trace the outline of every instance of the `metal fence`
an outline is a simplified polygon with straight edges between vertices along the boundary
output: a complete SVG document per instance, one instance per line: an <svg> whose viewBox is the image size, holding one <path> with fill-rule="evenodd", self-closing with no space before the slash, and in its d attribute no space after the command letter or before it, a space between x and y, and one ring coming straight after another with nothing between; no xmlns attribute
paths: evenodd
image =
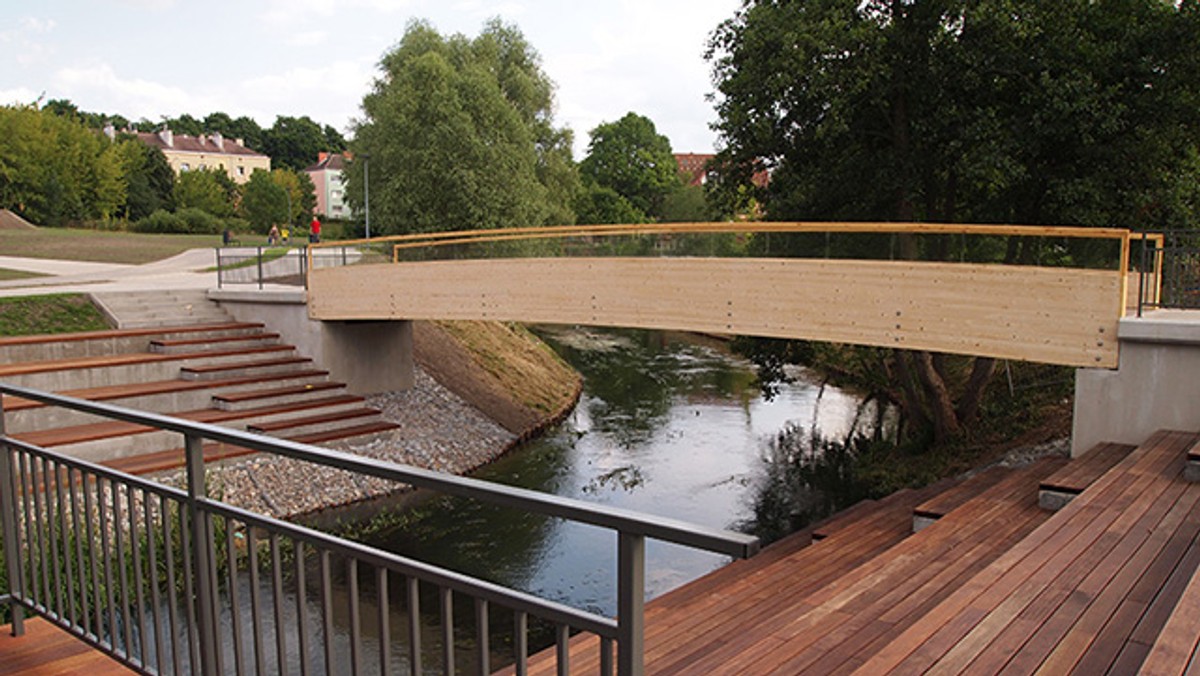
<svg viewBox="0 0 1200 676"><path fill-rule="evenodd" d="M1145 310L1164 309L1200 309L1200 230L1178 230L1159 233L1141 233L1134 242L1140 247L1137 310L1139 317Z"/></svg>
<svg viewBox="0 0 1200 676"><path fill-rule="evenodd" d="M306 445L0 383L1 393L182 434L186 464L186 487L177 489L39 448L4 435L0 409L0 504L14 631L21 632L24 610L43 617L138 671L169 674L480 673L511 663L518 674L526 673L532 623L552 632L559 673L570 673L568 642L573 631L597 635L602 673L639 674L643 671L644 542L649 537L740 557L753 555L758 539L739 534L337 452ZM205 439L606 528L618 533L618 618L613 620L233 506L209 496L202 444Z"/></svg>

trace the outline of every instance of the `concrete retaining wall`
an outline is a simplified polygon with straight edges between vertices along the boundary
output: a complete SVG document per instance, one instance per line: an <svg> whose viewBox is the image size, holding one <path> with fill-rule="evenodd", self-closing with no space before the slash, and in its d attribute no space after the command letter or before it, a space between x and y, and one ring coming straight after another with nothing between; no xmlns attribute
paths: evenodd
<svg viewBox="0 0 1200 676"><path fill-rule="evenodd" d="M306 295L303 290L209 290L209 299L215 301L236 320L261 322L272 331L280 333L282 342L296 346L299 354L310 357L321 368L329 370L331 379L346 383L350 392L361 395L410 389L413 384L412 325L410 321L323 321L309 319Z"/></svg>
<svg viewBox="0 0 1200 676"><path fill-rule="evenodd" d="M1200 311L1157 311L1140 318L1122 318L1118 330L1120 353L1118 370L1080 369L1076 372L1075 405L1072 440L1072 456L1078 456L1101 442L1139 444L1158 429L1200 431Z"/></svg>

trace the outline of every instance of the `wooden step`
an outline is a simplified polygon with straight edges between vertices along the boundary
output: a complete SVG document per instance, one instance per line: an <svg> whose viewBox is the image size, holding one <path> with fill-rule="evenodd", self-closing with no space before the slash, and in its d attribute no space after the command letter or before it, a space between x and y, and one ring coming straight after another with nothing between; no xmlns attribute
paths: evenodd
<svg viewBox="0 0 1200 676"><path fill-rule="evenodd" d="M379 410L365 407L356 409L284 419L271 422L250 424L246 429L251 432L284 437L301 436L349 426L362 425L377 421L380 415Z"/></svg>
<svg viewBox="0 0 1200 676"><path fill-rule="evenodd" d="M151 340L149 346L150 352L162 354L195 351L195 348L207 346L226 346L244 343L261 346L276 341L280 338L280 333L260 332L240 335L205 338L177 339L170 340L164 339Z"/></svg>
<svg viewBox="0 0 1200 676"><path fill-rule="evenodd" d="M918 532L998 483L1011 471L1005 467L996 466L981 471L939 493L934 497L913 508L913 531Z"/></svg>
<svg viewBox="0 0 1200 676"><path fill-rule="evenodd" d="M265 325L254 322L226 322L224 323L201 324L132 329L115 329L57 334L43 334L0 337L0 348L12 345L24 345L101 340L120 338L150 336L165 334L180 334L248 329L262 329Z"/></svg>
<svg viewBox="0 0 1200 676"><path fill-rule="evenodd" d="M284 358L210 365L204 366L185 366L180 369L180 377L186 380L199 380L279 373L298 368L312 363L312 359L305 357L290 357Z"/></svg>
<svg viewBox="0 0 1200 676"><path fill-rule="evenodd" d="M293 441L310 444L316 444L368 435L379 434L400 428L397 424L385 421L381 421L373 423L357 426L342 428L325 432L315 433L286 438Z"/></svg>
<svg viewBox="0 0 1200 676"><path fill-rule="evenodd" d="M318 393L347 388L344 383L329 381L323 381L285 387L270 388L218 394L213 397L214 406L222 410L232 410L264 404L268 402L283 403L290 401L300 401Z"/></svg>
<svg viewBox="0 0 1200 676"><path fill-rule="evenodd" d="M1108 443L1102 443L1072 460L1058 472L1044 480L1039 487L1039 505L1044 509L1055 511L1063 507L1132 452L1135 447L1131 445Z"/></svg>

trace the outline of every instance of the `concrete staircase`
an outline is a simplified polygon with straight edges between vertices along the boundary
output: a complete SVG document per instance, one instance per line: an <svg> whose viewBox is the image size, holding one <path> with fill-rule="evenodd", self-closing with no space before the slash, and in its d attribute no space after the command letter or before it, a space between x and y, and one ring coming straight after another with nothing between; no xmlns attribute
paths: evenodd
<svg viewBox="0 0 1200 676"><path fill-rule="evenodd" d="M106 316L112 325L120 329L227 323L231 321L230 316L215 303L208 300L206 290L202 289L111 292L91 294L93 302Z"/></svg>
<svg viewBox="0 0 1200 676"><path fill-rule="evenodd" d="M269 435L315 443L381 433L397 427L381 419L379 411L365 406L361 397L347 393L345 384L328 380L328 374L257 323L223 322L162 327L131 328L64 335L0 338L0 381ZM21 440L90 460L137 471L154 471L181 464L181 435L48 406L14 397L3 398L7 433ZM238 455L237 450L222 449L223 456ZM158 318L167 317L167 311L153 311Z"/></svg>

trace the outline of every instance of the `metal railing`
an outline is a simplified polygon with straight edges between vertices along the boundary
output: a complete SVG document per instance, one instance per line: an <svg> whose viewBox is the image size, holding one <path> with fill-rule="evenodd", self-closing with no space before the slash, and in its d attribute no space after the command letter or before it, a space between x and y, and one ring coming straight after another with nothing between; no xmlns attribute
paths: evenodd
<svg viewBox="0 0 1200 676"><path fill-rule="evenodd" d="M545 623L553 634L559 673L569 673L569 640L572 630L599 636L601 672L636 675L643 672L644 539L659 539L743 558L757 552L758 539L745 535L333 451L317 447L0 383L0 393L182 434L187 484L180 490L30 445L5 435L0 408L0 511L15 633L21 633L24 610L32 611L135 669L148 673L401 673L492 671L494 663L513 662L517 674L526 673L531 622ZM615 530L618 535L618 618L606 618L223 503L207 494L204 439ZM456 600L469 600L473 613L456 606ZM498 626L506 633L504 641L492 641ZM468 623L456 622L455 615L474 615ZM437 607L436 620L420 609ZM511 651L501 651L500 642L511 642Z"/></svg>
<svg viewBox="0 0 1200 676"><path fill-rule="evenodd" d="M1135 241L1140 247L1137 314L1140 318L1144 310L1167 309L1200 309L1200 230L1176 230L1157 233L1140 233Z"/></svg>
<svg viewBox="0 0 1200 676"><path fill-rule="evenodd" d="M291 247L282 247L219 247L215 249L218 289L228 285L245 284L256 284L260 290L268 283L295 286L305 286L309 261L303 246Z"/></svg>

